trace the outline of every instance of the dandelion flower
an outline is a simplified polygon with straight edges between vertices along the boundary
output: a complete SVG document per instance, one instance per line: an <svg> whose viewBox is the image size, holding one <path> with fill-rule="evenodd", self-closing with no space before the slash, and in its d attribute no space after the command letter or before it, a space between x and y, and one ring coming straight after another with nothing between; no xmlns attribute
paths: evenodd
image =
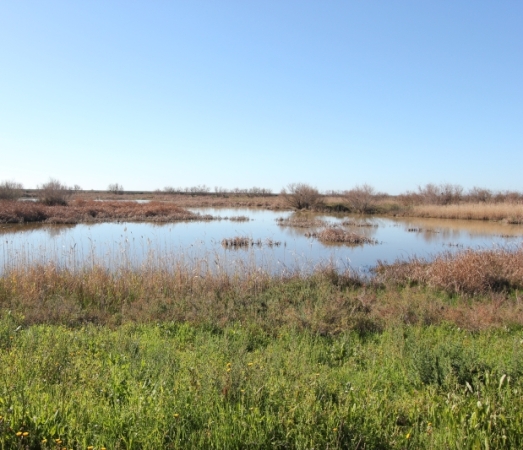
<svg viewBox="0 0 523 450"><path fill-rule="evenodd" d="M29 435L30 434L26 431L27 432L23 432L22 435L23 436L25 437Z"/></svg>
<svg viewBox="0 0 523 450"><path fill-rule="evenodd" d="M21 435L22 437L22 433L23 432L20 431L16 432L16 436L20 437Z"/></svg>

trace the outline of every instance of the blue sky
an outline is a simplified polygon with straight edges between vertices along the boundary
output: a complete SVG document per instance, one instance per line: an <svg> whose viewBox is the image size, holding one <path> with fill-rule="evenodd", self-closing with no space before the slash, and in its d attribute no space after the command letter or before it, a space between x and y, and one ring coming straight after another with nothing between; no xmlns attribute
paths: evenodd
<svg viewBox="0 0 523 450"><path fill-rule="evenodd" d="M0 2L0 180L17 180L30 189L52 177L88 189L104 189L116 181L129 190L199 185L248 188L256 186L278 190L292 182L307 182L323 190L344 190L365 182L393 195L429 182L487 187L496 190L523 189L523 1L285 1L53 1L13 1Z"/></svg>

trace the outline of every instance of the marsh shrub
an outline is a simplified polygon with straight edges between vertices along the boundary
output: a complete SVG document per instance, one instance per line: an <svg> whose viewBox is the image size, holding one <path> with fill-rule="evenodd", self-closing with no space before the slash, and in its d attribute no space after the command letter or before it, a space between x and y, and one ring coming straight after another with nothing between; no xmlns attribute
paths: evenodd
<svg viewBox="0 0 523 450"><path fill-rule="evenodd" d="M322 196L316 188L304 183L290 183L287 187L282 189L281 195L286 205L296 209L310 209L319 206L322 202Z"/></svg>
<svg viewBox="0 0 523 450"><path fill-rule="evenodd" d="M69 198L72 194L72 189L56 179L50 178L48 182L38 185L37 189L39 190L38 194L39 201L42 203L50 206L55 205L66 205Z"/></svg>
<svg viewBox="0 0 523 450"><path fill-rule="evenodd" d="M344 199L348 203L350 211L361 213L370 213L374 212L376 199L376 192L374 188L368 184L363 184L343 193Z"/></svg>
<svg viewBox="0 0 523 450"><path fill-rule="evenodd" d="M11 180L7 180L0 183L0 199L9 200L13 200L17 199L22 196L22 192L23 188L22 184Z"/></svg>

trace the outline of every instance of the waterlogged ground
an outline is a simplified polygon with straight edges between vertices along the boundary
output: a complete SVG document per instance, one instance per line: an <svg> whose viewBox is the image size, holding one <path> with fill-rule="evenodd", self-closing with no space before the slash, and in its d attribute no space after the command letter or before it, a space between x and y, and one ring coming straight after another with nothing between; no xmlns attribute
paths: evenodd
<svg viewBox="0 0 523 450"><path fill-rule="evenodd" d="M314 238L306 237L306 233L320 229L284 226L277 219L292 217L292 213L260 210L200 208L193 211L225 218L245 216L248 221L222 220L199 222L162 224L140 223L110 223L68 226L24 225L0 227L0 271L13 267L51 261L71 267L79 267L95 263L114 268L149 264L168 265L180 260L187 264L204 261L209 267L253 265L276 272L284 270L309 270L321 263L332 263L342 269L347 267L364 272L376 264L378 260L392 262L397 259L406 259L413 256L428 258L443 251L455 251L465 248L487 248L519 245L523 240L523 226L487 222L428 219L383 218L354 216L335 217L307 214L304 218L321 220L373 239L376 243L356 246L323 243ZM224 246L222 240L236 237L250 238L253 244L245 246ZM341 225L348 220L352 225Z"/></svg>

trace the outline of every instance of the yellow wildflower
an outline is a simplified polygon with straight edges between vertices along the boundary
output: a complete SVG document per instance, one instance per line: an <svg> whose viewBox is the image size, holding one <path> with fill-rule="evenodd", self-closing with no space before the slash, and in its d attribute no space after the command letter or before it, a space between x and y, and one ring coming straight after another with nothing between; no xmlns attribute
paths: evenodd
<svg viewBox="0 0 523 450"><path fill-rule="evenodd" d="M23 436L25 437L29 435L30 434L26 431L27 432L23 432L22 435Z"/></svg>
<svg viewBox="0 0 523 450"><path fill-rule="evenodd" d="M174 415L175 418L178 418L179 416L178 412L177 414L176 412Z"/></svg>
<svg viewBox="0 0 523 450"><path fill-rule="evenodd" d="M410 431L409 433L407 433L405 437L407 438L405 439L410 439L411 435Z"/></svg>
<svg viewBox="0 0 523 450"><path fill-rule="evenodd" d="M23 432L20 431L16 432L16 436L18 436L18 437L22 435L22 433Z"/></svg>

